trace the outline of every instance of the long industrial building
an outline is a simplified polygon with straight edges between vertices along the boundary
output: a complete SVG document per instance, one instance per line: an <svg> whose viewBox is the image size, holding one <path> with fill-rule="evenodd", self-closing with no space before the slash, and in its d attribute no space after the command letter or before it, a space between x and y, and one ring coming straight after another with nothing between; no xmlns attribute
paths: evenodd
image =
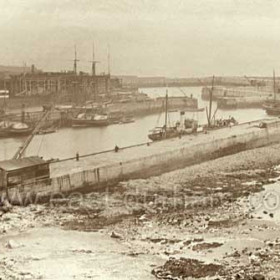
<svg viewBox="0 0 280 280"><path fill-rule="evenodd" d="M74 101L77 99L96 99L110 93L112 87L118 87L119 84L117 79L113 79L108 75L92 75L81 72L78 75L71 71L65 72L32 72L31 73L12 75L10 82L10 97L23 96L56 95L58 98L68 96Z"/></svg>

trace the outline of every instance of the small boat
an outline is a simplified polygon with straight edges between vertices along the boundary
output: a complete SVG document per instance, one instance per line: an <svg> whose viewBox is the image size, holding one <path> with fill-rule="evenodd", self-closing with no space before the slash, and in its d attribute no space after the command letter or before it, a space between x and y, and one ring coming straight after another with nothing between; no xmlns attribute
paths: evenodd
<svg viewBox="0 0 280 280"><path fill-rule="evenodd" d="M159 141L165 139L172 138L180 136L180 132L178 131L176 127L167 127L163 126L161 127L157 127L152 130L151 131L148 135L148 138L153 141Z"/></svg>
<svg viewBox="0 0 280 280"><path fill-rule="evenodd" d="M9 135L12 136L23 136L31 134L34 128L25 123L20 123L20 122L18 123L13 123L9 128Z"/></svg>
<svg viewBox="0 0 280 280"><path fill-rule="evenodd" d="M103 114L92 114L82 113L77 116L78 117L72 118L72 126L75 127L86 127L93 126L91 127L101 126L105 126L109 125L109 119L107 115Z"/></svg>
<svg viewBox="0 0 280 280"><path fill-rule="evenodd" d="M171 138L180 137L184 135L192 134L197 132L198 126L196 121L192 120L186 120L184 121L184 125L183 129L180 125L179 121L176 126L170 127L165 127L165 125L161 127L157 127L150 131L149 135L148 133L148 138L153 141L158 141Z"/></svg>
<svg viewBox="0 0 280 280"><path fill-rule="evenodd" d="M119 123L122 124L132 123L136 121L135 120L132 116L124 116L120 121Z"/></svg>
<svg viewBox="0 0 280 280"><path fill-rule="evenodd" d="M23 109L22 114L22 121L20 122L13 122L9 120L8 119L8 114L6 114L6 103L4 103L4 106L2 110L1 111L2 116L3 114L3 119L0 123L0 136L1 138L8 137L14 137L28 135L32 133L33 129L34 128L24 122L25 113Z"/></svg>
<svg viewBox="0 0 280 280"><path fill-rule="evenodd" d="M35 134L40 135L42 135L54 133L56 132L56 129L52 128L48 128L50 129L41 129Z"/></svg>
<svg viewBox="0 0 280 280"><path fill-rule="evenodd" d="M269 116L270 115L275 116L279 116L280 114L280 101L276 102L278 101L268 101L263 104L263 108Z"/></svg>

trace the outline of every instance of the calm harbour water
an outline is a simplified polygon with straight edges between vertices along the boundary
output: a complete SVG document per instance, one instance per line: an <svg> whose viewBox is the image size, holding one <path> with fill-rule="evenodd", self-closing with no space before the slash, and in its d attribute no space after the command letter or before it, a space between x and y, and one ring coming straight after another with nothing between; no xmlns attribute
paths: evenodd
<svg viewBox="0 0 280 280"><path fill-rule="evenodd" d="M112 149L117 145L122 147L147 142L148 140L147 136L149 131L154 127L163 125L164 121L164 114L157 114L139 118L133 123L111 125L106 127L96 128L91 127L85 128L64 128L53 134L41 135L36 135L33 139L26 152L26 156L39 155L45 159L56 158L62 159L72 157L74 157L77 151L81 155ZM263 109L240 109L238 110L221 110L217 111L216 118L227 117L231 116L235 117L238 122L244 122L268 117ZM10 139L0 139L0 160L10 159L16 151L24 142L24 138ZM169 96L183 96L182 90L189 97L192 93L195 98L198 98L199 108L205 108L209 102L201 100L201 87L188 87L180 89L174 88L169 88L168 91ZM166 88L147 88L139 90L153 97L165 96ZM186 117L195 118L201 124L206 123L206 111L197 113L186 113ZM173 112L169 114L170 123L173 123L180 118L179 112ZM216 104L214 101L213 108L213 113L216 108Z"/></svg>

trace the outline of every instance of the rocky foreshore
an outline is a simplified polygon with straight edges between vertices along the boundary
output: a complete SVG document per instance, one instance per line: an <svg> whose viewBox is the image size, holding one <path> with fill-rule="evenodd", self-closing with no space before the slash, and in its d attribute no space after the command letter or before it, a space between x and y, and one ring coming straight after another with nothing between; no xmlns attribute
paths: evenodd
<svg viewBox="0 0 280 280"><path fill-rule="evenodd" d="M247 151L207 162L147 179L127 181L105 191L86 194L76 194L66 199L57 199L41 205L15 206L2 206L0 221L0 279L50 279L56 272L56 279L159 279L244 279L280 279L279 198L277 189L280 171L277 165L280 163L280 144ZM65 261L73 268L66 270L58 269Z"/></svg>

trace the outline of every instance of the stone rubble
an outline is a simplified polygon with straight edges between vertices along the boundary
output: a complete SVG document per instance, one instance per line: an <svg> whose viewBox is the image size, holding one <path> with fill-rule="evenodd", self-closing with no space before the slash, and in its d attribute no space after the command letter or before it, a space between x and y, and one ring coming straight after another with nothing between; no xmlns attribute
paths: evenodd
<svg viewBox="0 0 280 280"><path fill-rule="evenodd" d="M264 184L273 184L279 181L279 167L273 166L280 163L280 156L275 154L275 150L265 148L245 152L198 165L147 179L131 180L122 183L105 193L96 192L85 195L82 200L75 199L59 201L38 205L30 205L23 207L6 204L0 207L0 236L4 237L12 232L25 232L32 228L47 227L60 227L64 229L88 232L101 232L116 242L126 244L128 249L121 253L137 259L144 255L150 255L161 262L151 263L151 272L157 279L183 279L187 277L222 280L240 279L255 280L264 279L268 280L280 279L280 251L279 226L275 221L277 215L272 211L264 210L258 213L249 198L264 190ZM20 254L18 259L8 256L3 256L0 260L0 279L44 279L42 275L36 275L31 272L17 270L17 263L21 261ZM13 252L29 249L11 238L5 242L5 249ZM69 251L73 254L85 254L89 256L95 252L82 249ZM39 261L40 257L34 256L29 261ZM262 214L270 220L263 219Z"/></svg>

